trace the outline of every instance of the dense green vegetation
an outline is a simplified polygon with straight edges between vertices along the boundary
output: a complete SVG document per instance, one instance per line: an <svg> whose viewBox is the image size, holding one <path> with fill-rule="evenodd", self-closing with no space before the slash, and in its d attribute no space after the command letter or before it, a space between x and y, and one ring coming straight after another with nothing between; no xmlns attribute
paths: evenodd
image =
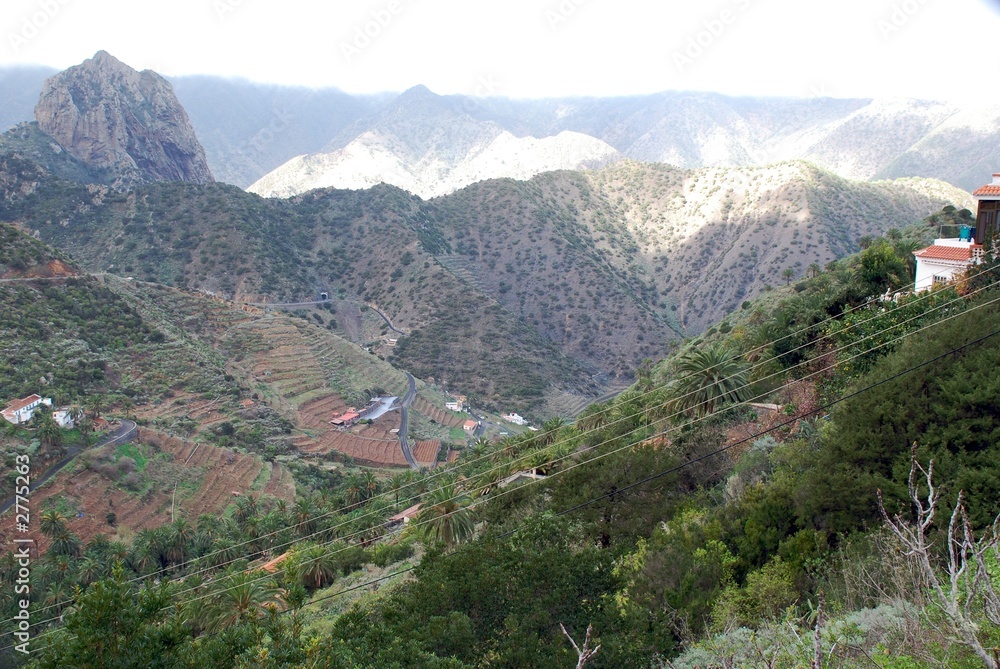
<svg viewBox="0 0 1000 669"><path fill-rule="evenodd" d="M907 282L907 244L926 233L926 226L873 240L864 251L751 303L658 365L643 367L638 384L614 400L588 409L574 425L556 419L522 436L473 445L449 468L380 480L372 474L320 477L294 505L239 498L223 517L207 516L140 532L130 546L97 538L84 547L72 539L57 512L46 519L46 529L60 539L36 566L32 598L66 612L65 625L38 638L32 666L478 667L574 666L578 657L559 624L580 644L589 625L600 649L586 667L800 667L814 659L814 627L823 657L841 667L984 667L974 645L990 648L1000 642L1000 624L975 600L961 615L975 625L972 639L962 636L926 587L926 577L884 526L877 491L890 514L907 512L911 458L934 463L934 480L942 494L928 559L942 570L948 517L961 489L972 530L987 538L1000 495L997 467L1000 343L996 263L955 288L891 300L870 299ZM384 525L389 515L420 500L425 507L401 533ZM506 477L524 469L549 477L510 483ZM291 548L273 575L258 568ZM775 402L779 410L749 409L744 401ZM8 553L0 575L8 583L15 573ZM13 601L4 601L3 617L14 614ZM993 565L983 574L1000 587Z"/></svg>

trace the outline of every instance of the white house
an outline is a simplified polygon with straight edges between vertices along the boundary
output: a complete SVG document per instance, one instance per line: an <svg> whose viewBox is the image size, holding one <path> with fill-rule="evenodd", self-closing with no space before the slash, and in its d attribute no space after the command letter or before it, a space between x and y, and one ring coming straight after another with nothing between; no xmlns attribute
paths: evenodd
<svg viewBox="0 0 1000 669"><path fill-rule="evenodd" d="M26 423L31 420L35 409L41 405L45 405L51 407L52 403L51 398L43 398L36 393L25 398L12 401L0 412L4 419L13 424L17 425Z"/></svg>
<svg viewBox="0 0 1000 669"><path fill-rule="evenodd" d="M977 206L976 221L975 226L963 227L960 237L935 239L933 245L914 252L917 263L914 291L918 292L929 289L936 285L950 283L971 266L981 261L984 255L983 242L996 237L1000 231L1000 173L994 173L992 182L977 189L973 193Z"/></svg>
<svg viewBox="0 0 1000 669"><path fill-rule="evenodd" d="M53 412L52 416L59 427L67 429L72 429L75 425L74 417L69 409L65 408L61 408Z"/></svg>
<svg viewBox="0 0 1000 669"><path fill-rule="evenodd" d="M508 422L521 426L527 425L528 421L517 413L512 412L502 416L502 419Z"/></svg>
<svg viewBox="0 0 1000 669"><path fill-rule="evenodd" d="M452 401L446 402L446 409L452 411L459 412L463 410L463 402L455 400L457 401Z"/></svg>
<svg viewBox="0 0 1000 669"><path fill-rule="evenodd" d="M914 252L917 261L914 291L918 292L930 289L935 285L950 283L983 257L983 247L972 238L967 239L957 238L941 238L935 240L933 245Z"/></svg>

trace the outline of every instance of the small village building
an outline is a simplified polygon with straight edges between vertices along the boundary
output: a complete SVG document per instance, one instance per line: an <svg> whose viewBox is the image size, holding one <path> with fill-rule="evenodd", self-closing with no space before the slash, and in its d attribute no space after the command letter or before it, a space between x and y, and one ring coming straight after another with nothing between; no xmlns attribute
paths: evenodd
<svg viewBox="0 0 1000 669"><path fill-rule="evenodd" d="M390 527L395 526L408 524L411 520L417 516L423 504L418 503L392 516L388 519L386 524L390 526Z"/></svg>
<svg viewBox="0 0 1000 669"><path fill-rule="evenodd" d="M513 424L521 426L527 425L528 421L523 417L516 413L512 412L502 416L502 419Z"/></svg>
<svg viewBox="0 0 1000 669"><path fill-rule="evenodd" d="M994 173L992 183L983 186L973 192L977 205L976 226L963 226L958 237L935 239L932 245L914 252L917 265L913 292L919 292L952 282L964 275L970 267L980 262L984 255L984 242L995 239L1000 228L1000 173Z"/></svg>
<svg viewBox="0 0 1000 669"><path fill-rule="evenodd" d="M933 245L914 252L917 262L914 291L918 292L930 289L935 286L950 283L965 273L971 265L979 261L983 254L983 247L970 240L964 240L960 238L940 238L935 240Z"/></svg>
<svg viewBox="0 0 1000 669"><path fill-rule="evenodd" d="M335 417L330 422L331 425L342 428L347 428L355 425L360 418L360 414L352 407L345 413Z"/></svg>
<svg viewBox="0 0 1000 669"><path fill-rule="evenodd" d="M61 408L53 412L52 416L59 427L66 429L72 429L75 425L74 417L70 409L66 408Z"/></svg>
<svg viewBox="0 0 1000 669"><path fill-rule="evenodd" d="M479 422L471 420L467 420L463 425L463 430L468 433L473 433L479 426Z"/></svg>
<svg viewBox="0 0 1000 669"><path fill-rule="evenodd" d="M463 402L455 400L451 401L445 403L446 409L456 412L461 412L463 409Z"/></svg>
<svg viewBox="0 0 1000 669"><path fill-rule="evenodd" d="M0 413L7 422L17 425L23 424L28 422L32 419L35 409L43 405L51 407L52 403L51 398L43 398L37 394L33 394L25 398L16 400L9 402L6 406Z"/></svg>

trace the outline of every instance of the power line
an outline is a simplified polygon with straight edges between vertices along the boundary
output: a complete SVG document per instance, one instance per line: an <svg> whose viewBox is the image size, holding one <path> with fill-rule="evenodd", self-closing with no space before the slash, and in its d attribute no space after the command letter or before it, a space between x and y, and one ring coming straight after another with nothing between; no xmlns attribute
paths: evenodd
<svg viewBox="0 0 1000 669"><path fill-rule="evenodd" d="M999 281L974 291L968 295L956 298L935 307L928 311L916 315L904 321L892 325L862 338L857 341L830 352L834 354L855 346L861 342L902 326L916 319L924 317L933 312L947 307L955 303L967 301L970 296L999 284ZM356 518L346 518L340 523L333 526L316 531L306 536L293 539L276 547L272 546L269 550L280 550L308 540L322 534L326 534L335 529L356 522L365 518L378 515L379 511L371 511ZM201 560L226 550L252 543L268 536L273 536L284 530L277 530L257 538L238 543L226 549L221 549L192 560L182 563L174 568L179 568L196 560ZM954 317L953 316L941 321L937 321L915 332L904 335L890 342L886 342L866 351L857 354L847 360L851 360L893 343L933 325L939 322L943 322ZM537 455L541 451L535 451L514 458L512 461L497 466L477 475L479 477L502 468ZM181 579L200 574L212 570L217 570L227 565L245 558L241 557L215 565L206 566L195 572L186 575ZM369 532L374 526L354 532L343 537L337 537L329 541L317 544L321 546L330 544L336 541L346 541ZM784 370L776 372L755 381L758 383L778 375L782 375L807 363L809 361L803 361ZM724 410L728 411L778 391L775 389L759 396L730 406ZM337 513L341 513L343 509L325 513L308 520L295 524L296 528L309 522ZM850 329L864 324L881 317L885 314L879 314L851 325L841 332L845 332ZM667 387L663 386L659 388L654 388L640 395L635 399L645 397ZM815 341L804 344L794 350L807 346L813 345L834 335L829 334ZM546 463L542 466L551 466L560 461L566 459L573 454L569 454ZM395 490L382 493L382 497L397 491L418 484L415 481ZM831 368L831 367L808 375L789 383L795 383L816 375ZM671 415L659 419L654 422L664 422L669 419L681 415L679 411ZM584 436L589 433L604 429L610 425L605 425L583 432L580 436ZM60 606L72 600L50 605L38 610L43 611ZM472 463L466 462L450 470L442 471L440 475L458 470L461 466L467 466ZM913 302L908 302L907 304L890 309L885 313L892 313L908 306ZM798 331L774 340L776 343L803 331ZM626 416L611 424L612 425L616 423L634 418L636 415ZM574 464L569 469L577 468L594 460ZM705 420L707 416L700 419L694 419L688 423L690 425ZM144 580L149 577L136 577L128 581L133 582ZM766 364L766 361L750 367L751 370ZM604 444L597 444L585 450L590 451ZM614 452L599 456L593 460L606 457ZM747 383L738 389L744 389L753 384ZM929 293L917 299L917 301L924 299L930 295ZM554 450L558 444L549 445L550 450ZM614 438L622 438L632 433L627 433ZM421 498L418 496L410 497L408 501ZM59 618L53 618L42 622L45 623L50 622ZM981 305L973 308L980 308L993 302ZM193 588L179 593L189 592L197 588ZM473 461L478 461L488 456L483 456ZM646 428L637 428L633 432L643 429L648 429L647 425ZM828 318L822 322L826 323L832 320ZM688 393L682 397L686 397L693 393ZM434 478L438 475L433 475L428 478ZM865 303L864 307L871 306ZM988 270L984 270L981 274Z"/></svg>
<svg viewBox="0 0 1000 669"><path fill-rule="evenodd" d="M980 343L993 336L1000 333L1000 329L984 337L956 348L950 351L895 375L892 377L870 385L860 390L838 399L830 402L826 405L817 408L770 428L750 437L743 439L712 452L698 457L642 480L636 483L617 490L613 493L607 493L599 497L561 512L558 515L567 513L605 498L613 494L617 495L678 470L719 454L735 447L736 446L778 429L812 414L833 406L845 400L879 386L907 373L911 373L916 370L946 356L973 345ZM1000 300L1000 297L983 304L976 306L969 310L952 315L923 327L913 332L907 333L893 340L882 343L867 350L857 354L850 359L865 355L875 350L897 342L930 328L981 308L992 305ZM347 591L343 591L309 602L308 605L333 597L358 588L366 586L393 576L411 571L414 567L411 567L363 584ZM559 475L577 467L586 465L625 449L634 446L630 444L613 451L575 464L570 467L555 474L553 476ZM186 603L218 595L221 592L225 592L225 588L221 591L210 592L203 595L192 599L186 600ZM800 381L832 368L836 362L827 367L805 377L792 381L787 385L800 382ZM629 434L636 434L641 428L635 428L637 429L615 438L621 438ZM899 326L898 324L885 329L879 333L892 329ZM737 407L746 403L741 403L727 408L727 410ZM261 580L272 577L274 575L268 575L256 580ZM558 458L549 464L552 464L564 458ZM695 420L688 423L689 425L700 421ZM472 505L473 508L482 502L477 502ZM54 618L44 622L52 622L58 618ZM0 648L0 651L4 650L10 647ZM666 419L661 419L654 422L660 422ZM41 635L39 636L46 636L52 632ZM498 495L491 498L495 500ZM601 444L591 447L595 448ZM500 494L507 494L512 491ZM183 592L174 594L183 594ZM646 430L650 426L646 426ZM339 538L333 541L340 540Z"/></svg>

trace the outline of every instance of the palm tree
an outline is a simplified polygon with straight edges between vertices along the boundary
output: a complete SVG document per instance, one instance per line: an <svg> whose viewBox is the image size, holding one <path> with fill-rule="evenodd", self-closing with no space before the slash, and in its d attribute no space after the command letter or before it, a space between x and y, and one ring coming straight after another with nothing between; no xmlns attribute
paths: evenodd
<svg viewBox="0 0 1000 669"><path fill-rule="evenodd" d="M52 539L66 530L67 519L57 510L51 509L42 512L40 519L40 529L43 535Z"/></svg>
<svg viewBox="0 0 1000 669"><path fill-rule="evenodd" d="M267 609L281 606L280 590L271 579L263 578L262 572L236 572L219 581L205 611L205 627L211 634L230 627L240 622L255 620L262 616Z"/></svg>
<svg viewBox="0 0 1000 669"><path fill-rule="evenodd" d="M92 434L94 426L92 420L84 414L77 419L76 425L79 430L84 441L84 445L86 445L88 437Z"/></svg>
<svg viewBox="0 0 1000 669"><path fill-rule="evenodd" d="M251 495L244 495L237 498L236 504L236 508L233 514L233 518L241 528L252 518L256 516L257 512L257 503L255 498Z"/></svg>
<svg viewBox="0 0 1000 669"><path fill-rule="evenodd" d="M99 394L95 394L88 397L86 402L86 406L91 418L98 418L105 407L105 400L103 395Z"/></svg>
<svg viewBox="0 0 1000 669"><path fill-rule="evenodd" d="M346 547L342 544L335 544L331 546L317 545L313 544L299 549L295 552L298 558L298 574L303 585L311 589L318 589L326 586L335 579L339 571L339 565L335 553Z"/></svg>
<svg viewBox="0 0 1000 669"><path fill-rule="evenodd" d="M675 362L675 370L678 377L671 390L671 402L673 410L680 411L698 417L709 415L725 403L742 401L749 397L747 386L747 368L738 354L719 344L714 345L692 350Z"/></svg>
<svg viewBox="0 0 1000 669"><path fill-rule="evenodd" d="M317 523L314 512L315 504L311 498L305 497L296 500L293 511L293 519L295 523L295 528L300 536L306 536L315 532L317 528Z"/></svg>
<svg viewBox="0 0 1000 669"><path fill-rule="evenodd" d="M184 518L176 518L169 526L169 536L166 542L166 556L169 561L176 564L184 561L188 553L188 546L195 537L195 531Z"/></svg>
<svg viewBox="0 0 1000 669"><path fill-rule="evenodd" d="M559 417L555 417L542 424L543 432L540 441L543 446L553 443L557 438L559 430L566 424L565 420Z"/></svg>
<svg viewBox="0 0 1000 669"><path fill-rule="evenodd" d="M609 419L609 406L605 403L603 404L592 404L577 418L576 423L577 428L582 431L589 431L598 429L605 426Z"/></svg>
<svg viewBox="0 0 1000 669"><path fill-rule="evenodd" d="M353 506L361 503L364 499L364 492L365 486L359 475L353 474L348 478L347 485L347 501L349 505Z"/></svg>
<svg viewBox="0 0 1000 669"><path fill-rule="evenodd" d="M78 578L84 585L89 585L101 579L105 575L104 563L93 557L87 556L80 560L78 567Z"/></svg>
<svg viewBox="0 0 1000 669"><path fill-rule="evenodd" d="M373 472L367 470L362 476L361 481L364 487L363 493L365 501L373 498L378 493L380 486L380 482Z"/></svg>
<svg viewBox="0 0 1000 669"><path fill-rule="evenodd" d="M394 496L394 509L398 511L399 507L400 490L404 488L409 481L408 472L406 473L396 474L391 477L387 483L389 490L391 490Z"/></svg>
<svg viewBox="0 0 1000 669"><path fill-rule="evenodd" d="M782 271L782 277L786 280L786 285L790 284L790 281L794 278L795 274L795 270L789 267Z"/></svg>
<svg viewBox="0 0 1000 669"><path fill-rule="evenodd" d="M135 404L133 399L125 395L121 402L121 407L125 418L129 419L133 417L132 414Z"/></svg>
<svg viewBox="0 0 1000 669"><path fill-rule="evenodd" d="M49 411L35 413L36 427L36 433L42 445L48 447L56 447L62 444L62 433L61 429Z"/></svg>
<svg viewBox="0 0 1000 669"><path fill-rule="evenodd" d="M51 553L58 555L76 557L81 553L82 546L79 539L64 527L58 534L56 534L49 549Z"/></svg>
<svg viewBox="0 0 1000 669"><path fill-rule="evenodd" d="M474 518L470 508L471 500L467 495L458 491L454 483L448 483L431 493L426 505L417 516L418 531L426 542L442 542L448 549L471 538L474 531Z"/></svg>

